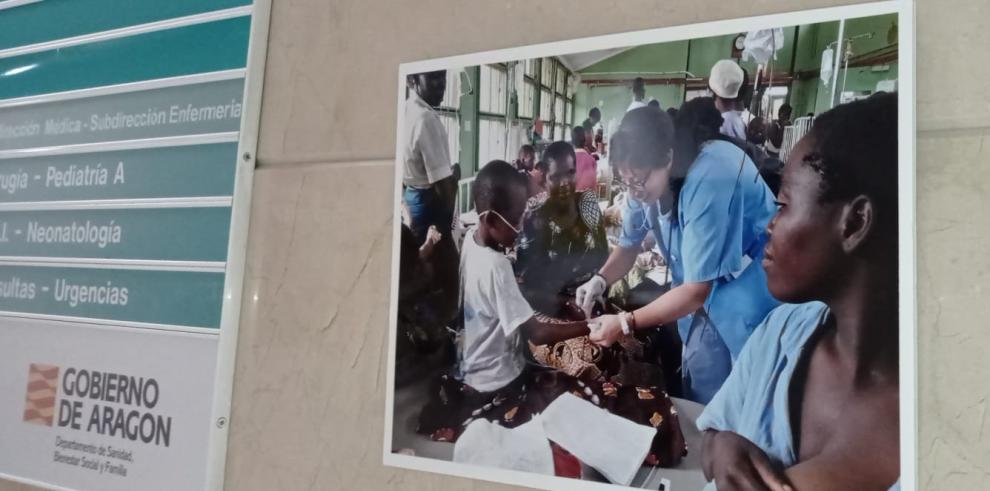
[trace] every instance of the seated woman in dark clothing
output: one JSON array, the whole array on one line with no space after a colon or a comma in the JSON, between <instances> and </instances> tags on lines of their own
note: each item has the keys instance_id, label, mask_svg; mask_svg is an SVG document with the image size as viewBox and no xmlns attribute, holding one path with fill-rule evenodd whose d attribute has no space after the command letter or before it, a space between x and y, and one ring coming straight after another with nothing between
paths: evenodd
<instances>
[{"instance_id":1,"label":"seated woman in dark clothing","mask_svg":"<svg viewBox=\"0 0 990 491\"><path fill-rule=\"evenodd\" d=\"M529 200L522 230L516 245L517 258L514 267L524 296L535 310L550 317L563 318L582 317L567 300L573 298L575 288L585 282L601 267L608 255L608 246L601 213L596 196L592 191L576 192L575 187L575 150L567 142L555 142L545 150L542 161L546 163L546 192L538 195Z\"/></svg>"},{"instance_id":2,"label":"seated woman in dark clothing","mask_svg":"<svg viewBox=\"0 0 990 491\"><path fill-rule=\"evenodd\" d=\"M547 165L546 182L547 191L529 200L521 232L516 244L517 257L514 268L523 296L541 319L551 322L583 320L587 317L574 302L576 288L588 280L603 266L609 252L602 213L594 191L576 191L575 150L567 142L555 142L546 149L541 160ZM647 339L627 339L620 347L602 349L583 337L545 346L530 346L537 362L585 379L600 379L622 384L653 386L664 386L663 373L656 361L655 343Z\"/></svg>"}]
</instances>

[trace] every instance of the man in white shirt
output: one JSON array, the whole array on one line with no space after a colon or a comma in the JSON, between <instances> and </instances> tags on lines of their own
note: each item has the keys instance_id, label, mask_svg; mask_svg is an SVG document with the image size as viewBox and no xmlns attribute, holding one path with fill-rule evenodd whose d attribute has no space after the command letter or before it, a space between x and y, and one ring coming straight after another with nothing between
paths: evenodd
<instances>
[{"instance_id":1,"label":"man in white shirt","mask_svg":"<svg viewBox=\"0 0 990 491\"><path fill-rule=\"evenodd\" d=\"M746 141L746 125L742 117L742 113L737 107L741 89L744 81L744 70L733 60L725 59L717 62L712 68L709 80L709 85L714 97L716 108L722 113L723 124L719 131L724 135Z\"/></svg>"},{"instance_id":2,"label":"man in white shirt","mask_svg":"<svg viewBox=\"0 0 990 491\"><path fill-rule=\"evenodd\" d=\"M643 77L637 77L634 81L632 86L633 100L627 109L627 112L642 107L647 107L648 103L645 99L645 83Z\"/></svg>"},{"instance_id":3,"label":"man in white shirt","mask_svg":"<svg viewBox=\"0 0 990 491\"><path fill-rule=\"evenodd\" d=\"M405 106L403 136L403 171L404 199L409 215L409 226L418 240L425 240L429 226L435 226L445 238L450 236L457 189L457 183L453 176L447 134L439 117L433 109L442 103L446 87L446 70L409 75L407 81L409 91Z\"/></svg>"}]
</instances>

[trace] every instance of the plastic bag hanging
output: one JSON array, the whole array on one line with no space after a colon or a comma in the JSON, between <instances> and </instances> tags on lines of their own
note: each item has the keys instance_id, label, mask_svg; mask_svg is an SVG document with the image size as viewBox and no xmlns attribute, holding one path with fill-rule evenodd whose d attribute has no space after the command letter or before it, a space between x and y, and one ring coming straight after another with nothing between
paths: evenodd
<instances>
[{"instance_id":1,"label":"plastic bag hanging","mask_svg":"<svg viewBox=\"0 0 990 491\"><path fill-rule=\"evenodd\" d=\"M822 61L820 71L820 77L826 87L830 84L833 71L834 53L833 48L829 47L824 50L822 54Z\"/></svg>"},{"instance_id":2,"label":"plastic bag hanging","mask_svg":"<svg viewBox=\"0 0 990 491\"><path fill-rule=\"evenodd\" d=\"M777 51L781 50L784 46L785 39L783 28L767 29L747 32L743 42L744 47L741 57L742 61L754 60L756 64L766 65L771 58L775 60Z\"/></svg>"}]
</instances>

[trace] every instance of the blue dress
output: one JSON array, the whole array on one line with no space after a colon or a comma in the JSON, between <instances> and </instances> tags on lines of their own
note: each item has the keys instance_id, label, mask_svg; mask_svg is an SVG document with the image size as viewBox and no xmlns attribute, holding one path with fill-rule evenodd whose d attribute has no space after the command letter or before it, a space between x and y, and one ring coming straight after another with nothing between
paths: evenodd
<instances>
[{"instance_id":1,"label":"blue dress","mask_svg":"<svg viewBox=\"0 0 990 491\"><path fill-rule=\"evenodd\" d=\"M662 213L659 203L642 203L629 197L622 211L623 226L619 241L621 247L639 247L648 232L653 233L671 274L673 287L686 283L712 282L712 290L701 310L678 320L678 331L684 345L682 368L685 397L706 405L721 386L750 335L770 310L779 304L767 291L765 271L762 266L763 250L768 238L765 228L776 211L774 197L743 150L729 142L714 140L706 143L689 169L679 196L677 217Z\"/></svg>"},{"instance_id":2,"label":"blue dress","mask_svg":"<svg viewBox=\"0 0 990 491\"><path fill-rule=\"evenodd\" d=\"M732 431L749 440L765 452L771 461L784 468L795 465L799 461L790 420L789 388L803 351L811 336L824 321L828 313L828 307L819 301L800 304L785 304L773 310L754 334L723 387L711 401L696 422L698 430ZM899 481L890 490L900 490Z\"/></svg>"}]
</instances>

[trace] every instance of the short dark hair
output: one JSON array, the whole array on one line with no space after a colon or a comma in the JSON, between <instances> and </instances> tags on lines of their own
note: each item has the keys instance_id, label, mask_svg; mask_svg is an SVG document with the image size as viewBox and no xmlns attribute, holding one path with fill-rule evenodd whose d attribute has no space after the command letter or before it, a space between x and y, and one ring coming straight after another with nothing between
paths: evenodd
<instances>
[{"instance_id":1,"label":"short dark hair","mask_svg":"<svg viewBox=\"0 0 990 491\"><path fill-rule=\"evenodd\" d=\"M545 162L552 160L559 162L564 161L569 155L576 166L576 156L574 148L571 144L563 141L558 141L550 144L544 151L541 160Z\"/></svg>"},{"instance_id":2,"label":"short dark hair","mask_svg":"<svg viewBox=\"0 0 990 491\"><path fill-rule=\"evenodd\" d=\"M682 167L685 171L696 158L700 151L701 145L708 140L721 139L720 128L724 122L720 111L716 108L713 97L697 97L684 103L678 111L675 123L676 129L675 166Z\"/></svg>"},{"instance_id":3,"label":"short dark hair","mask_svg":"<svg viewBox=\"0 0 990 491\"><path fill-rule=\"evenodd\" d=\"M731 142L738 145L733 139L721 134L720 130L723 120L721 113L715 106L715 100L710 97L698 97L685 102L679 109L675 122L675 131L673 159L670 174L670 185L674 195L673 204L675 213L679 205L679 194L685 182L687 173L698 156L705 142L712 140L719 140Z\"/></svg>"},{"instance_id":4,"label":"short dark hair","mask_svg":"<svg viewBox=\"0 0 990 491\"><path fill-rule=\"evenodd\" d=\"M535 155L535 149L532 145L528 144L525 144L520 147L519 153L531 154Z\"/></svg>"},{"instance_id":5,"label":"short dark hair","mask_svg":"<svg viewBox=\"0 0 990 491\"><path fill-rule=\"evenodd\" d=\"M528 185L525 175L519 172L510 164L501 160L493 160L481 168L476 177L472 189L472 193L476 211L480 213L491 210L500 213L507 213L514 204L514 196L513 191L516 186L525 191Z\"/></svg>"},{"instance_id":6,"label":"short dark hair","mask_svg":"<svg viewBox=\"0 0 990 491\"><path fill-rule=\"evenodd\" d=\"M544 160L539 160L534 164L534 168L544 173L545 174L548 170L548 163Z\"/></svg>"},{"instance_id":7,"label":"short dark hair","mask_svg":"<svg viewBox=\"0 0 990 491\"><path fill-rule=\"evenodd\" d=\"M765 143L766 139L766 133L767 129L766 124L762 116L755 116L746 127L746 131L747 141L756 145L761 145Z\"/></svg>"},{"instance_id":8,"label":"short dark hair","mask_svg":"<svg viewBox=\"0 0 990 491\"><path fill-rule=\"evenodd\" d=\"M597 107L592 107L589 111L589 118L593 117L601 118L601 113L599 108Z\"/></svg>"},{"instance_id":9,"label":"short dark hair","mask_svg":"<svg viewBox=\"0 0 990 491\"><path fill-rule=\"evenodd\" d=\"M868 196L875 205L878 226L882 234L896 240L897 220L898 131L897 93L878 93L866 99L837 106L816 118L810 133L812 148L805 156L803 161L821 175L822 200L829 201L851 199L859 195Z\"/></svg>"},{"instance_id":10,"label":"short dark hair","mask_svg":"<svg viewBox=\"0 0 990 491\"><path fill-rule=\"evenodd\" d=\"M627 165L637 168L657 169L667 165L667 157L673 147L674 129L670 117L664 112L648 107L642 107L627 112L623 118L616 133L612 136L610 161L619 165Z\"/></svg>"},{"instance_id":11,"label":"short dark hair","mask_svg":"<svg viewBox=\"0 0 990 491\"><path fill-rule=\"evenodd\" d=\"M643 78L641 77L636 77L633 82L633 90L645 90L645 82Z\"/></svg>"},{"instance_id":12,"label":"short dark hair","mask_svg":"<svg viewBox=\"0 0 990 491\"><path fill-rule=\"evenodd\" d=\"M657 99L653 99L647 104L650 108L651 107L658 109L660 108L660 103Z\"/></svg>"},{"instance_id":13,"label":"short dark hair","mask_svg":"<svg viewBox=\"0 0 990 491\"><path fill-rule=\"evenodd\" d=\"M407 84L413 84L418 83L417 77L421 75L428 77L433 77L446 76L446 70L442 68L441 70L437 70L426 72L415 73L407 75Z\"/></svg>"},{"instance_id":14,"label":"short dark hair","mask_svg":"<svg viewBox=\"0 0 990 491\"><path fill-rule=\"evenodd\" d=\"M791 115L791 114L793 110L792 106L788 103L783 103L778 110L778 117L779 117L784 114Z\"/></svg>"},{"instance_id":15,"label":"short dark hair","mask_svg":"<svg viewBox=\"0 0 990 491\"><path fill-rule=\"evenodd\" d=\"M587 136L585 130L584 126L575 126L572 130L571 139L571 144L576 148L585 146Z\"/></svg>"}]
</instances>

